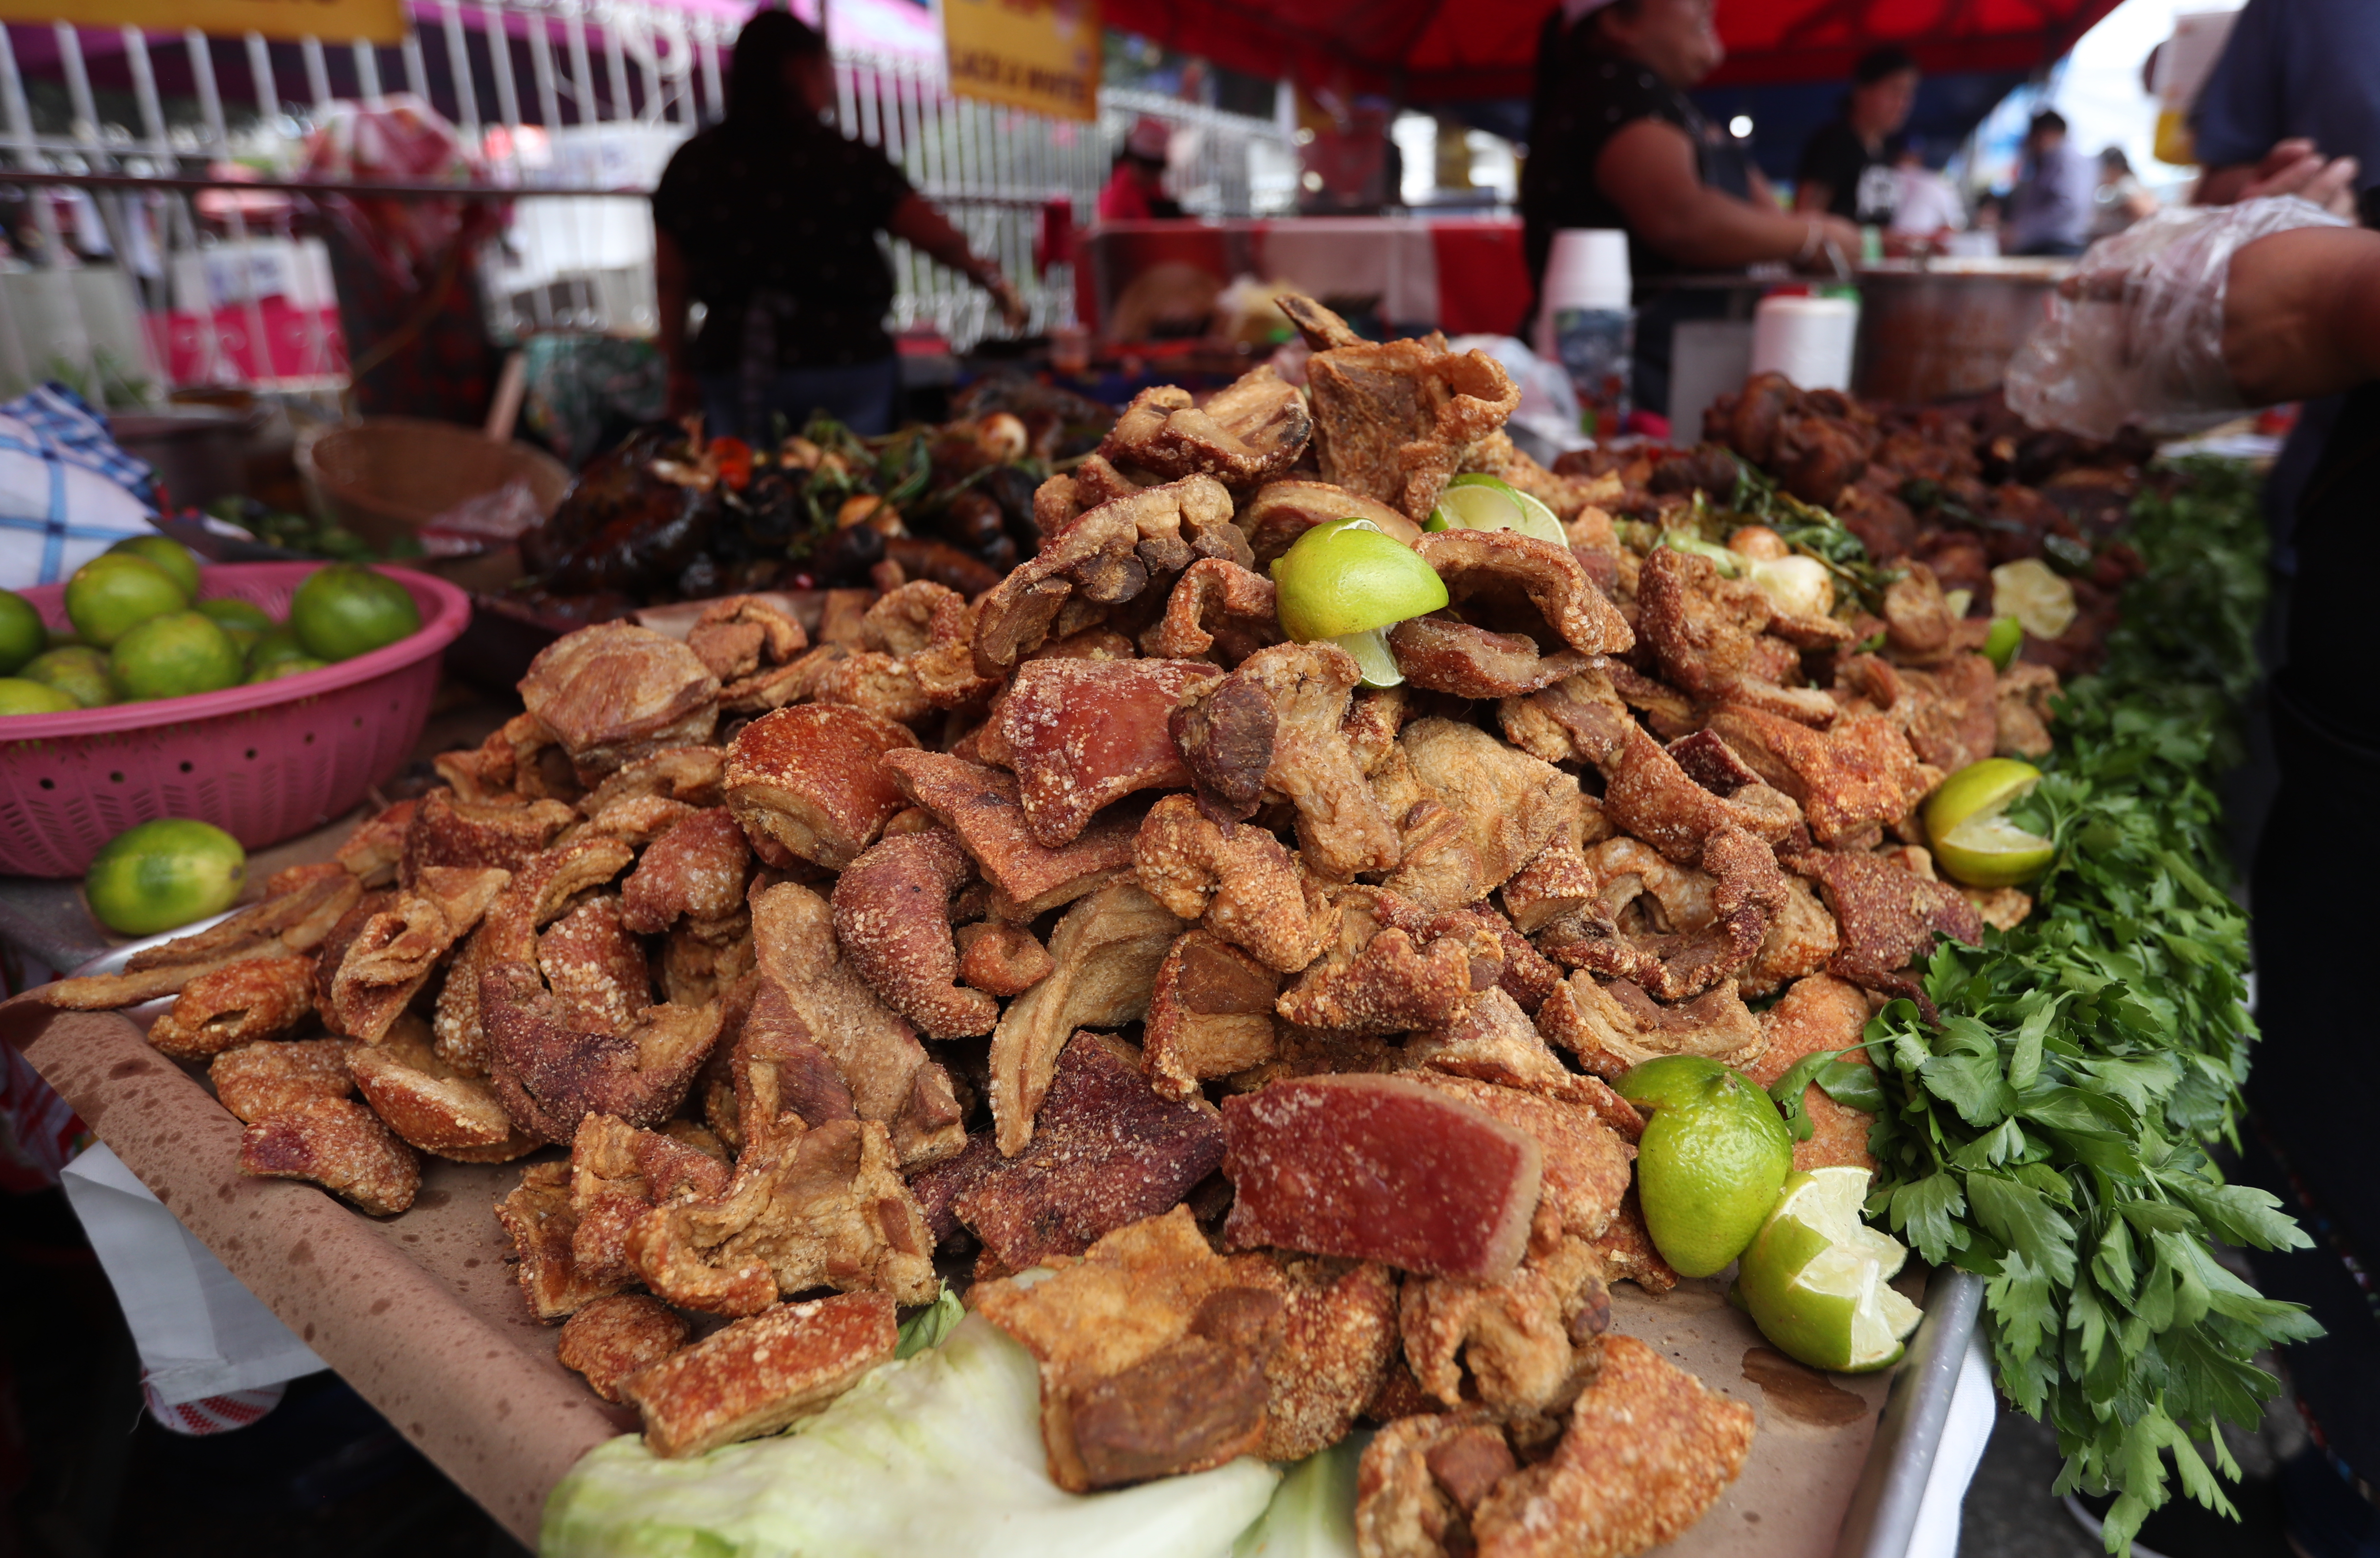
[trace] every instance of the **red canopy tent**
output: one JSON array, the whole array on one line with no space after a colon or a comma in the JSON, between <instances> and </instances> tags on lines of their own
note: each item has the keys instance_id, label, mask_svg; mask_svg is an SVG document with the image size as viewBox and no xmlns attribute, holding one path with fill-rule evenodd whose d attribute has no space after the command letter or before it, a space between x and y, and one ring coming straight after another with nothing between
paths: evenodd
<instances>
[{"instance_id":1,"label":"red canopy tent","mask_svg":"<svg viewBox=\"0 0 2380 1558\"><path fill-rule=\"evenodd\" d=\"M1106 0L1107 24L1235 69L1275 79L1286 73L1303 85L1385 93L1413 103L1527 95L1539 30L1552 6L1548 0ZM1929 72L2029 70L2056 59L2117 4L2117 0L1718 0L1718 24L1730 58L1707 85L1842 80L1860 54L1881 43L1900 43Z\"/></svg>"}]
</instances>

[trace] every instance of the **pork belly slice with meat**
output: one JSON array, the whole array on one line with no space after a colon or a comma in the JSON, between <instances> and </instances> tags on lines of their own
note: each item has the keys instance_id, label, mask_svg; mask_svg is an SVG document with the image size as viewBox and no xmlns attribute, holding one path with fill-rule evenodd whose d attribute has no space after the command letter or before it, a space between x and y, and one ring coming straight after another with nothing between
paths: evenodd
<instances>
[{"instance_id":1,"label":"pork belly slice with meat","mask_svg":"<svg viewBox=\"0 0 2380 1558\"><path fill-rule=\"evenodd\" d=\"M1156 975L1144 1031L1143 1066L1159 1095L1182 1102L1197 1097L1202 1082L1244 1072L1274 1059L1278 1050L1274 1007L1282 976L1240 949L1202 929L1181 935L1169 950Z\"/></svg>"},{"instance_id":2,"label":"pork belly slice with meat","mask_svg":"<svg viewBox=\"0 0 2380 1558\"><path fill-rule=\"evenodd\" d=\"M1358 1551L1370 1558L1439 1558L1474 1550L1469 1517L1496 1484L1512 1473L1518 1464L1502 1428L1485 1412L1474 1409L1401 1416L1386 1424L1365 1449L1358 1468L1354 1526Z\"/></svg>"},{"instance_id":3,"label":"pork belly slice with meat","mask_svg":"<svg viewBox=\"0 0 2380 1558\"><path fill-rule=\"evenodd\" d=\"M1765 632L1779 621L1766 595L1748 582L1723 578L1711 560L1668 547L1658 547L1644 561L1638 581L1639 632L1652 647L1666 679L1701 700L1727 700L1819 727L1832 724L1838 712L1832 698L1819 689L1781 685L1781 677L1799 676L1795 647ZM1841 629L1839 641L1849 641L1849 629Z\"/></svg>"},{"instance_id":4,"label":"pork belly slice with meat","mask_svg":"<svg viewBox=\"0 0 2380 1558\"><path fill-rule=\"evenodd\" d=\"M835 934L835 911L824 898L797 883L779 883L753 899L754 940L763 987L747 1021L786 1026L829 1056L847 1087L858 1119L884 1123L903 1168L909 1172L955 1154L965 1145L959 1113L946 1069L929 1057L911 1025L877 996Z\"/></svg>"},{"instance_id":5,"label":"pork belly slice with meat","mask_svg":"<svg viewBox=\"0 0 2380 1558\"><path fill-rule=\"evenodd\" d=\"M1285 295L1281 305L1315 350L1307 362L1308 395L1314 416L1313 440L1323 480L1393 505L1417 525L1426 520L1451 478L1478 444L1499 431L1519 403L1519 390L1494 359L1478 351L1452 354L1440 335L1388 343L1366 343L1329 309L1304 296Z\"/></svg>"},{"instance_id":6,"label":"pork belly slice with meat","mask_svg":"<svg viewBox=\"0 0 2380 1558\"><path fill-rule=\"evenodd\" d=\"M1698 1521L1742 1470L1755 1431L1753 1408L1718 1394L1640 1340L1617 1333L1604 1338L1601 1368L1572 1409L1569 1423L1552 1458L1501 1479L1473 1513L1472 1528L1481 1558L1620 1558L1672 1540Z\"/></svg>"},{"instance_id":7,"label":"pork belly slice with meat","mask_svg":"<svg viewBox=\"0 0 2380 1558\"><path fill-rule=\"evenodd\" d=\"M365 892L357 877L343 868L326 863L276 874L274 883L286 883L261 901L205 930L131 955L123 973L63 980L43 988L41 999L54 1007L76 1010L111 1010L180 992L199 977L248 960L301 955L314 950Z\"/></svg>"},{"instance_id":8,"label":"pork belly slice with meat","mask_svg":"<svg viewBox=\"0 0 2380 1558\"><path fill-rule=\"evenodd\" d=\"M1394 1345L1394 1289L1380 1267L1214 1253L1185 1206L1106 1235L1082 1257L1054 1259L1055 1274L1027 1288L1005 1279L978 1284L969 1301L1034 1354L1041 1370L1042 1430L1051 1479L1079 1492L1217 1466L1244 1454L1293 1459L1338 1441L1378 1386Z\"/></svg>"},{"instance_id":9,"label":"pork belly slice with meat","mask_svg":"<svg viewBox=\"0 0 2380 1558\"><path fill-rule=\"evenodd\" d=\"M688 1322L661 1301L645 1295L618 1295L596 1299L573 1314L563 1325L557 1340L556 1361L584 1376L590 1389L604 1402L621 1403L620 1386L628 1376L672 1355L685 1345L692 1333Z\"/></svg>"},{"instance_id":10,"label":"pork belly slice with meat","mask_svg":"<svg viewBox=\"0 0 2380 1558\"><path fill-rule=\"evenodd\" d=\"M586 783L662 749L707 743L716 724L721 683L687 645L639 626L614 621L571 632L540 652L520 682L520 693L528 712L555 736Z\"/></svg>"},{"instance_id":11,"label":"pork belly slice with meat","mask_svg":"<svg viewBox=\"0 0 2380 1558\"><path fill-rule=\"evenodd\" d=\"M1186 925L1134 883L1120 881L1099 889L1071 907L1053 931L1048 949L1054 967L1048 976L1010 1003L995 1029L990 1050L990 1096L999 1150L1014 1158L1033 1139L1035 1120L1053 1077L1061 1051L1078 1028L1113 1029L1139 1019L1148 1012L1159 966Z\"/></svg>"},{"instance_id":12,"label":"pork belly slice with meat","mask_svg":"<svg viewBox=\"0 0 2380 1558\"><path fill-rule=\"evenodd\" d=\"M1173 1207L1221 1164L1224 1142L1220 1116L1202 1097L1175 1102L1160 1096L1142 1075L1140 1056L1121 1041L1087 1030L1075 1033L1062 1053L1037 1120L1034 1138L1022 1153L1003 1159L987 1138L978 1138L961 1157L917 1177L911 1184L921 1203L942 1207L984 1244L977 1278L1020 1272L1054 1256L1079 1255L1106 1234Z\"/></svg>"},{"instance_id":13,"label":"pork belly slice with meat","mask_svg":"<svg viewBox=\"0 0 2380 1558\"><path fill-rule=\"evenodd\" d=\"M1201 558L1181 575L1168 598L1164 616L1142 635L1139 647L1146 655L1178 659L1209 659L1226 667L1235 666L1254 651L1282 640L1277 615L1277 591L1272 580L1224 558Z\"/></svg>"},{"instance_id":14,"label":"pork belly slice with meat","mask_svg":"<svg viewBox=\"0 0 2380 1558\"><path fill-rule=\"evenodd\" d=\"M409 1208L421 1182L419 1161L368 1108L347 1098L316 1097L278 1111L245 1127L237 1161L243 1175L299 1179L321 1185L371 1216L392 1216Z\"/></svg>"},{"instance_id":15,"label":"pork belly slice with meat","mask_svg":"<svg viewBox=\"0 0 2380 1558\"><path fill-rule=\"evenodd\" d=\"M286 1039L314 1010L312 988L316 962L310 956L253 957L202 973L186 983L172 1006L152 1025L148 1039L158 1051L180 1060L204 1059L254 1041Z\"/></svg>"},{"instance_id":16,"label":"pork belly slice with meat","mask_svg":"<svg viewBox=\"0 0 2380 1558\"><path fill-rule=\"evenodd\" d=\"M1039 844L1028 827L1014 775L941 752L900 751L886 754L885 765L906 797L953 831L998 895L995 909L1002 918L1023 922L1072 902L1130 870L1140 817L1126 806L1094 817L1075 839L1058 849Z\"/></svg>"},{"instance_id":17,"label":"pork belly slice with meat","mask_svg":"<svg viewBox=\"0 0 2380 1558\"><path fill-rule=\"evenodd\" d=\"M1167 481L1199 473L1243 490L1277 476L1294 465L1305 447L1313 424L1304 396L1266 363L1241 377L1197 406L1187 392L1171 384L1143 390L1127 405L1098 451L1108 461L1147 470Z\"/></svg>"},{"instance_id":18,"label":"pork belly slice with meat","mask_svg":"<svg viewBox=\"0 0 2380 1558\"><path fill-rule=\"evenodd\" d=\"M780 1306L741 1320L624 1378L616 1387L620 1397L638 1408L644 1417L646 1446L661 1458L682 1459L781 1430L821 1409L892 1355L898 1341L894 1300L881 1293L854 1293Z\"/></svg>"},{"instance_id":19,"label":"pork belly slice with meat","mask_svg":"<svg viewBox=\"0 0 2380 1558\"><path fill-rule=\"evenodd\" d=\"M1298 841L1305 865L1328 880L1345 881L1360 871L1390 870L1403 851L1393 821L1383 811L1342 728L1360 674L1352 656L1328 644L1281 644L1254 653L1228 676L1191 690L1172 722L1172 737L1201 788L1220 798L1229 814L1247 818L1264 799L1284 800L1296 807Z\"/></svg>"},{"instance_id":20,"label":"pork belly slice with meat","mask_svg":"<svg viewBox=\"0 0 2380 1558\"><path fill-rule=\"evenodd\" d=\"M1526 1136L1540 1150L1542 1195L1536 1212L1555 1217L1558 1233L1591 1240L1605 1233L1633 1182L1633 1138L1642 1132L1642 1115L1595 1077L1575 1077L1560 1088L1527 1090L1470 1077L1423 1071L1411 1074L1412 1078L1445 1097L1458 1100Z\"/></svg>"},{"instance_id":21,"label":"pork belly slice with meat","mask_svg":"<svg viewBox=\"0 0 2380 1558\"><path fill-rule=\"evenodd\" d=\"M678 1307L727 1315L757 1314L780 1297L830 1285L841 1292L882 1292L900 1304L926 1304L935 1296L931 1236L917 1202L903 1183L886 1129L880 1122L845 1119L747 1141L727 1187L715 1195L659 1205L631 1226L625 1246L638 1273L653 1292Z\"/></svg>"},{"instance_id":22,"label":"pork belly slice with meat","mask_svg":"<svg viewBox=\"0 0 2380 1558\"><path fill-rule=\"evenodd\" d=\"M722 788L727 803L763 860L783 868L798 858L838 870L849 864L906 803L883 761L889 751L917 747L916 737L901 724L867 711L843 704L815 704L775 711L746 726L730 744Z\"/></svg>"},{"instance_id":23,"label":"pork belly slice with meat","mask_svg":"<svg viewBox=\"0 0 2380 1558\"><path fill-rule=\"evenodd\" d=\"M341 1034L367 1041L378 1041L437 970L445 955L474 928L509 882L513 873L502 868L422 867L411 887L400 891L389 907L362 925L334 973L324 1011L327 1025Z\"/></svg>"},{"instance_id":24,"label":"pork belly slice with meat","mask_svg":"<svg viewBox=\"0 0 2380 1558\"><path fill-rule=\"evenodd\" d=\"M1220 676L1219 668L1199 661L1137 659L1129 661L1036 660L1018 668L994 715L998 736L1019 783L1019 797L1034 837L1046 847L1058 848L1073 841L1100 809L1140 789L1186 787L1193 779L1169 731L1169 721L1191 687Z\"/></svg>"},{"instance_id":25,"label":"pork belly slice with meat","mask_svg":"<svg viewBox=\"0 0 2380 1558\"><path fill-rule=\"evenodd\" d=\"M1941 772L1919 761L1900 726L1883 715L1848 714L1822 732L1772 713L1730 702L1712 712L1708 726L1743 762L1800 806L1816 843L1829 848L1876 841L1885 828L1905 820L1942 777Z\"/></svg>"}]
</instances>

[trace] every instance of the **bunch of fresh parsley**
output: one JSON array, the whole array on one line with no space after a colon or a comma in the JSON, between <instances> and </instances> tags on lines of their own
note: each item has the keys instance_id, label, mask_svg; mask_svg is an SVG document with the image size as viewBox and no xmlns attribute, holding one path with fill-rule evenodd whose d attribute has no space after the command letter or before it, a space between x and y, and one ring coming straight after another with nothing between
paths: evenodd
<instances>
[{"instance_id":1,"label":"bunch of fresh parsley","mask_svg":"<svg viewBox=\"0 0 2380 1558\"><path fill-rule=\"evenodd\" d=\"M2027 921L1976 948L1943 943L1924 980L1942 1018L1932 1024L1906 999L1886 1007L1864 1035L1875 1070L1814 1055L1774 1089L1792 1114L1811 1079L1843 1103L1878 1113L1870 1145L1881 1166L1867 1211L1928 1260L1984 1275L1999 1382L2017 1406L2053 1424L2067 1461L2058 1490L2117 1492L2103 1535L2110 1552L2123 1552L2144 1516L2168 1498L2168 1457L2191 1497L2232 1514L2216 1473L2239 1477L2216 1420L2252 1425L2277 1383L2251 1361L2265 1346L2318 1333L2301 1308L2264 1298L2214 1259L2210 1238L2274 1249L2309 1243L2270 1195L2224 1183L2206 1149L2233 1136L2253 1028L2245 1008L2246 916L2221 888L2220 809L2208 783L2254 673L2252 637L2263 597L2263 536L2252 479L2240 467L2204 460L2161 473L2133 508L2127 537L2146 561L2100 674L2073 683L2059 706L2046 777L2014 815L2059 848Z\"/></svg>"}]
</instances>

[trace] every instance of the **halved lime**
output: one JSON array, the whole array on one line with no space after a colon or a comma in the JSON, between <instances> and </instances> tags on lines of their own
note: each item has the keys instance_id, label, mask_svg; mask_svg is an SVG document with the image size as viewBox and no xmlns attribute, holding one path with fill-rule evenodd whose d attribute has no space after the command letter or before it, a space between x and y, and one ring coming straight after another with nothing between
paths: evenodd
<instances>
[{"instance_id":1,"label":"halved lime","mask_svg":"<svg viewBox=\"0 0 2380 1558\"><path fill-rule=\"evenodd\" d=\"M1662 1256L1683 1276L1716 1275L1741 1253L1761 1229L1791 1168L1792 1138L1767 1093L1744 1077L1725 1071L1698 1089L1684 1088L1658 1107L1641 1139L1636 1165L1639 1194L1647 1231Z\"/></svg>"},{"instance_id":2,"label":"halved lime","mask_svg":"<svg viewBox=\"0 0 2380 1558\"><path fill-rule=\"evenodd\" d=\"M1295 641L1308 642L1371 632L1448 605L1450 598L1442 579L1418 554L1364 518L1345 518L1310 527L1269 569L1278 587L1277 614L1283 630Z\"/></svg>"},{"instance_id":3,"label":"halved lime","mask_svg":"<svg viewBox=\"0 0 2380 1558\"><path fill-rule=\"evenodd\" d=\"M1956 882L1980 888L2009 887L2031 879L2048 867L2056 858L2055 843L2011 823L2005 815L2007 809L2031 791L2042 778L2039 769L2012 759L1992 758L1966 766L1940 785L1924 805L1924 819L1937 863Z\"/></svg>"},{"instance_id":4,"label":"halved lime","mask_svg":"<svg viewBox=\"0 0 2380 1558\"><path fill-rule=\"evenodd\" d=\"M1558 517L1540 500L1489 474L1467 473L1452 477L1424 528L1432 532L1456 528L1488 530L1510 529L1566 547L1567 536Z\"/></svg>"},{"instance_id":5,"label":"halved lime","mask_svg":"<svg viewBox=\"0 0 2380 1558\"><path fill-rule=\"evenodd\" d=\"M2079 611L2071 585L2038 558L2024 558L1992 568L1993 591L1990 611L1992 617L2015 616L2024 632L2042 639L2056 639L2071 625Z\"/></svg>"},{"instance_id":6,"label":"halved lime","mask_svg":"<svg viewBox=\"0 0 2380 1558\"><path fill-rule=\"evenodd\" d=\"M1866 1372L1890 1366L1903 1352L1902 1341L1923 1319L1919 1308L1888 1284L1904 1262L1908 1251L1898 1240L1861 1221L1870 1176L1867 1170L1839 1165L1791 1175L1769 1217L1742 1258L1737 1283L1742 1300L1765 1336L1786 1354L1811 1367L1840 1372Z\"/></svg>"}]
</instances>

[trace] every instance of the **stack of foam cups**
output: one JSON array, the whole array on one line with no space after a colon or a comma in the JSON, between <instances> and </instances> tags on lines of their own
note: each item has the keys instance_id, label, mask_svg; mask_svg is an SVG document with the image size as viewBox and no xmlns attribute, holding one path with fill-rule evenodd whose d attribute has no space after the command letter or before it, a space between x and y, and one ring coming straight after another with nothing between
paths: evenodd
<instances>
[{"instance_id":1,"label":"stack of foam cups","mask_svg":"<svg viewBox=\"0 0 2380 1558\"><path fill-rule=\"evenodd\" d=\"M1595 426L1585 430L1605 437L1617 432L1629 408L1634 324L1627 235L1617 229L1564 229L1554 234L1543 279L1536 346L1539 356L1560 361Z\"/></svg>"},{"instance_id":2,"label":"stack of foam cups","mask_svg":"<svg viewBox=\"0 0 2380 1558\"><path fill-rule=\"evenodd\" d=\"M1859 314L1858 302L1847 298L1775 295L1763 298L1755 312L1750 370L1755 373L1776 371L1803 390L1850 389Z\"/></svg>"}]
</instances>

